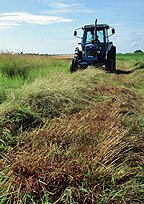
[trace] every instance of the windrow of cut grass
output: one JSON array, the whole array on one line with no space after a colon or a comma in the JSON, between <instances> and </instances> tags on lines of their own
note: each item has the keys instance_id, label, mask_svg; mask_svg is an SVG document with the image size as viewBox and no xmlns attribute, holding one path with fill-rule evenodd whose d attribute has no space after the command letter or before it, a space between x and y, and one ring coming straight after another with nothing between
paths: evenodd
<instances>
[{"instance_id":1,"label":"windrow of cut grass","mask_svg":"<svg viewBox=\"0 0 144 204\"><path fill-rule=\"evenodd\" d=\"M84 109L96 103L99 103L104 101L111 100L111 95L105 91L105 80L108 84L109 77L108 74L103 78L105 74L102 70L95 70L91 69L80 73L78 72L74 75L63 74L65 73L57 74L52 74L47 77L43 77L36 80L33 83L24 85L22 88L14 90L8 94L6 101L2 103L0 107L1 123L0 122L2 139L6 144L6 149L9 144L15 145L15 141L17 134L23 131L27 131L33 128L39 127L53 118L58 117L62 114L72 114L76 112ZM94 83L99 84L96 89L94 87ZM111 85L109 85L110 90ZM10 137L12 140L11 142Z\"/></svg>"},{"instance_id":2,"label":"windrow of cut grass","mask_svg":"<svg viewBox=\"0 0 144 204\"><path fill-rule=\"evenodd\" d=\"M43 200L47 199L47 203L120 203L125 202L133 203L142 201L144 193L143 188L143 171L142 167L143 163L142 148L142 134L139 128L137 117L139 111L137 108L139 104L135 103L136 98L135 94L124 88L119 89L115 92L113 100L105 101L100 104L95 104L87 109L84 109L71 115L63 114L57 119L54 120L49 127L46 125L29 133L22 134L17 141L17 145L13 150L7 152L6 159L2 162L4 176L2 181L4 193L3 202L8 200L14 203L24 202L25 198L27 203L39 203ZM128 120L132 126L127 126Z\"/></svg>"},{"instance_id":3,"label":"windrow of cut grass","mask_svg":"<svg viewBox=\"0 0 144 204\"><path fill-rule=\"evenodd\" d=\"M16 88L7 89L7 95L5 100L1 102L0 111L1 163L1 175L0 177L1 185L0 189L2 193L0 197L2 204L7 203L46 203L44 204L60 203L64 204L81 203L143 203L144 197L144 176L143 171L144 159L143 144L144 122L143 117L144 113L143 80L144 75L143 64L139 63L129 72L125 61L121 61L121 68L123 63L125 65L123 72L119 72L114 74L110 74L98 69L89 69L72 74L67 74L66 70L62 72L50 72L45 77L41 75L38 77Z\"/></svg>"}]
</instances>

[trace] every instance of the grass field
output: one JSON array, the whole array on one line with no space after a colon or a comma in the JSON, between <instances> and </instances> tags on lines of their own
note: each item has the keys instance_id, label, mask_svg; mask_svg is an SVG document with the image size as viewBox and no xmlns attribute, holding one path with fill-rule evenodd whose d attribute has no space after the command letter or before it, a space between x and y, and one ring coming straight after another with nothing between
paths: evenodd
<instances>
[{"instance_id":1,"label":"grass field","mask_svg":"<svg viewBox=\"0 0 144 204\"><path fill-rule=\"evenodd\" d=\"M1 169L0 176L0 204L40 204L103 204L128 203L132 204L144 202L144 54L121 54L117 55L117 69L116 73L110 74L101 69L97 69L91 68L71 74L69 72L69 67L70 59L65 57L55 57L23 55L1 54L0 57L0 155L1 159L0 164Z\"/></svg>"}]
</instances>

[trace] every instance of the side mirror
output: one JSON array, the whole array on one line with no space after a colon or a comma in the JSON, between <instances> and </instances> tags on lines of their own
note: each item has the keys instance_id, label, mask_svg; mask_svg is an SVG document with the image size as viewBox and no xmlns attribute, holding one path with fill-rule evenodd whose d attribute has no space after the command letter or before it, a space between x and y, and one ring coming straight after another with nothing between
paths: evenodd
<instances>
[{"instance_id":1,"label":"side mirror","mask_svg":"<svg viewBox=\"0 0 144 204\"><path fill-rule=\"evenodd\" d=\"M77 36L77 31L74 31L74 36Z\"/></svg>"},{"instance_id":2,"label":"side mirror","mask_svg":"<svg viewBox=\"0 0 144 204\"><path fill-rule=\"evenodd\" d=\"M115 34L115 30L116 29L112 28L112 34Z\"/></svg>"}]
</instances>

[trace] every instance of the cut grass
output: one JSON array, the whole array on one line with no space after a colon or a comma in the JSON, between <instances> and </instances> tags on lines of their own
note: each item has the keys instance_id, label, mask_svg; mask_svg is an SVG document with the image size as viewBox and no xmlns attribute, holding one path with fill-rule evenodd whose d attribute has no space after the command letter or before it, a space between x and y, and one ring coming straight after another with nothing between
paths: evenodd
<instances>
[{"instance_id":1,"label":"cut grass","mask_svg":"<svg viewBox=\"0 0 144 204\"><path fill-rule=\"evenodd\" d=\"M143 79L143 63L120 61L124 65L122 74L109 74L97 69L88 69L81 72L77 72L71 75L67 74L68 68L68 60L56 60L49 62L47 58L35 58L33 55L33 62L47 65L52 63L59 67L57 73L53 69L49 72L32 76L30 80L23 79L23 83L20 88L13 86L4 89L3 100L1 100L0 111L1 118L0 123L1 149L1 190L2 194L1 199L1 203L62 203L66 204L71 203L143 203L144 197L144 177L143 170L144 160L143 143L144 123L143 118L144 114ZM131 63L135 66L132 71L127 73L130 69ZM63 61L66 66L62 72ZM15 77L9 80L15 80Z\"/></svg>"},{"instance_id":2,"label":"cut grass","mask_svg":"<svg viewBox=\"0 0 144 204\"><path fill-rule=\"evenodd\" d=\"M15 202L22 200L25 195L29 194L37 201L42 198L46 191L48 195L48 199L50 203L68 203L73 202L80 203L84 201L87 203L98 203L102 202L107 203L120 203L124 201L129 202L133 201L133 195L139 202L142 198L140 192L142 189L142 183L138 181L143 176L142 168L143 160L141 156L142 149L139 145L141 140L141 136L137 137L133 137L133 126L125 128L124 123L127 115L131 114L131 109L127 112L127 106L122 106L123 102L129 103L129 107L133 107L133 103L135 99L131 93L130 96L131 103L130 104L125 89L121 89L115 102L104 102L103 105L96 105L87 110L83 110L70 116L64 115L52 123L50 127L45 126L29 134L23 135L18 139L17 147L14 151L10 151L7 155L7 161L4 165L9 167L8 174L8 179L5 185L10 185L9 192ZM141 134L138 130L136 134ZM135 188L138 183L139 188ZM134 124L136 118L133 118ZM131 190L131 195L128 194Z\"/></svg>"},{"instance_id":3,"label":"cut grass","mask_svg":"<svg viewBox=\"0 0 144 204\"><path fill-rule=\"evenodd\" d=\"M87 108L88 105L91 105L96 102L100 102L109 100L112 97L108 94L103 92L103 94L97 90L93 90L93 81L97 75L103 74L103 72L97 71L93 76L93 70L87 70L87 72L82 72L80 78L78 72L75 76L63 74L52 75L47 78L43 78L35 81L30 85L23 86L23 88L14 90L12 94L8 97L7 95L7 101L1 104L0 108L0 112L2 120L1 125L1 132L3 141L6 142L7 140L7 133L12 136L12 145L13 143L13 138L23 130L27 130L38 127L44 123L56 117L58 117L62 114L71 114L81 110ZM100 90L103 89L99 87Z\"/></svg>"}]
</instances>

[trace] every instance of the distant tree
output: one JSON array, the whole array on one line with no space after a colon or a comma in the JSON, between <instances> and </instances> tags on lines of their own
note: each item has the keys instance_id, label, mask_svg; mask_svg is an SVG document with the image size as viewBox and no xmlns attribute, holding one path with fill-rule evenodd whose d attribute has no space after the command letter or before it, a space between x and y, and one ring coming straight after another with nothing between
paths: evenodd
<instances>
[{"instance_id":1,"label":"distant tree","mask_svg":"<svg viewBox=\"0 0 144 204\"><path fill-rule=\"evenodd\" d=\"M138 50L134 51L134 53L143 53L143 51L141 50Z\"/></svg>"}]
</instances>

